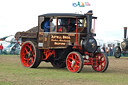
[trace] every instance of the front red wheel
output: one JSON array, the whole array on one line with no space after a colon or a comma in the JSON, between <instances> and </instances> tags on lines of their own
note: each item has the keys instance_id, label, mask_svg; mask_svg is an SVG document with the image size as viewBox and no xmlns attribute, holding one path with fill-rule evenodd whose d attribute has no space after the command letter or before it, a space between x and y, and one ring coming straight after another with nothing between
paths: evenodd
<instances>
[{"instance_id":1,"label":"front red wheel","mask_svg":"<svg viewBox=\"0 0 128 85\"><path fill-rule=\"evenodd\" d=\"M34 68L38 67L39 63L40 65L41 60L41 56L37 55L39 54L39 50L35 47L35 43L31 41L28 41L24 42L24 43L21 48L20 56L22 64L24 65L22 66Z\"/></svg>"},{"instance_id":2,"label":"front red wheel","mask_svg":"<svg viewBox=\"0 0 128 85\"><path fill-rule=\"evenodd\" d=\"M72 72L77 72L78 73L82 70L83 66L83 59L81 54L77 52L73 51L75 52L70 52L67 57L66 60L67 69Z\"/></svg>"},{"instance_id":3,"label":"front red wheel","mask_svg":"<svg viewBox=\"0 0 128 85\"><path fill-rule=\"evenodd\" d=\"M92 67L95 71L99 72L103 72L107 70L108 66L109 63L108 58L105 54L101 53L96 53L94 56L94 63L93 61L94 65L92 65Z\"/></svg>"}]
</instances>

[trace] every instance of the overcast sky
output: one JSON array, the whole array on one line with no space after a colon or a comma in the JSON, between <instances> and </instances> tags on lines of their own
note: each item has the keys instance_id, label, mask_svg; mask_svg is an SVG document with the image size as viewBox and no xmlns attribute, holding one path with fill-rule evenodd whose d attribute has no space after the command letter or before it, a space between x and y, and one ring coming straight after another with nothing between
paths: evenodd
<instances>
[{"instance_id":1,"label":"overcast sky","mask_svg":"<svg viewBox=\"0 0 128 85\"><path fill-rule=\"evenodd\" d=\"M98 18L96 21L96 30L95 30L98 39L103 39L104 41L119 40L123 39L123 29L124 25L126 28L128 25L128 14L127 10L128 6L127 0L1 0L0 5L0 37L2 37L10 35L16 35L14 34L18 31L25 31L33 27L38 25L38 15L41 15L47 13L73 13L82 11L82 13L86 13L89 10L93 10L94 17L95 16L99 17ZM73 8L72 3L78 3L78 1L81 2L89 2L91 6L79 7L74 7Z\"/></svg>"}]
</instances>

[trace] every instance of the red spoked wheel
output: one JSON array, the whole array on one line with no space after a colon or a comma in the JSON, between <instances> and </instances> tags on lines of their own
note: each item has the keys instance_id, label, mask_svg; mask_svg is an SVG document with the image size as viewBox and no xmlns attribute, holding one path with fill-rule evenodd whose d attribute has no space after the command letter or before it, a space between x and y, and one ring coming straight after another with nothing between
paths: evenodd
<instances>
[{"instance_id":1,"label":"red spoked wheel","mask_svg":"<svg viewBox=\"0 0 128 85\"><path fill-rule=\"evenodd\" d=\"M94 62L93 60L94 65L92 65L92 67L95 71L99 72L103 72L107 70L108 66L109 63L108 58L104 53L96 53L94 56Z\"/></svg>"},{"instance_id":2,"label":"red spoked wheel","mask_svg":"<svg viewBox=\"0 0 128 85\"><path fill-rule=\"evenodd\" d=\"M77 52L73 51L75 52L70 52L67 57L66 60L66 65L68 70L72 72L77 72L78 73L82 70L83 66L83 62L84 62L81 54Z\"/></svg>"},{"instance_id":3,"label":"red spoked wheel","mask_svg":"<svg viewBox=\"0 0 128 85\"><path fill-rule=\"evenodd\" d=\"M41 56L39 56L39 50L37 49L38 48L34 46L37 45L33 42L31 41L28 41L24 42L21 48L20 56L22 64L24 65L22 66L33 68L39 67L37 66L40 64L41 60Z\"/></svg>"}]
</instances>

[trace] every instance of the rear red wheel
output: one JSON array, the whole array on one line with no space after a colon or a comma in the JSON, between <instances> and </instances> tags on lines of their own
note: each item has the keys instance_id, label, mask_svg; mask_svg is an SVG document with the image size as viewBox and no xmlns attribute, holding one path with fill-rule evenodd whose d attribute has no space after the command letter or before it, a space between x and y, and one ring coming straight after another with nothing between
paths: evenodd
<instances>
[{"instance_id":1,"label":"rear red wheel","mask_svg":"<svg viewBox=\"0 0 128 85\"><path fill-rule=\"evenodd\" d=\"M81 54L77 52L74 51L74 52L69 53L66 60L67 69L72 72L77 72L78 73L82 70L83 66L83 59Z\"/></svg>"},{"instance_id":2,"label":"rear red wheel","mask_svg":"<svg viewBox=\"0 0 128 85\"><path fill-rule=\"evenodd\" d=\"M36 46L35 48L35 43L31 41L28 41L24 42L21 48L20 56L22 64L24 65L22 66L34 68L38 67L39 63L40 65L41 60L41 56L37 55L39 54L39 50L38 50Z\"/></svg>"},{"instance_id":3,"label":"rear red wheel","mask_svg":"<svg viewBox=\"0 0 128 85\"><path fill-rule=\"evenodd\" d=\"M95 58L93 63L95 64L93 66L92 64L92 68L96 71L99 72L103 72L107 70L109 62L108 63L108 58L105 54L101 53L97 53L94 55L94 59Z\"/></svg>"}]
</instances>

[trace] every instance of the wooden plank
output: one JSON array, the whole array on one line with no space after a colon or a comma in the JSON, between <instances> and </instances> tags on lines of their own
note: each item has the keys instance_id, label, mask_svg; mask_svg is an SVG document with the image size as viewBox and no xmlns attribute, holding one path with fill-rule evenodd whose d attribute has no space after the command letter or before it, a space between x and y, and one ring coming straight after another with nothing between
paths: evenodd
<instances>
[{"instance_id":1,"label":"wooden plank","mask_svg":"<svg viewBox=\"0 0 128 85\"><path fill-rule=\"evenodd\" d=\"M17 32L15 35L16 38L37 38L37 32Z\"/></svg>"}]
</instances>

